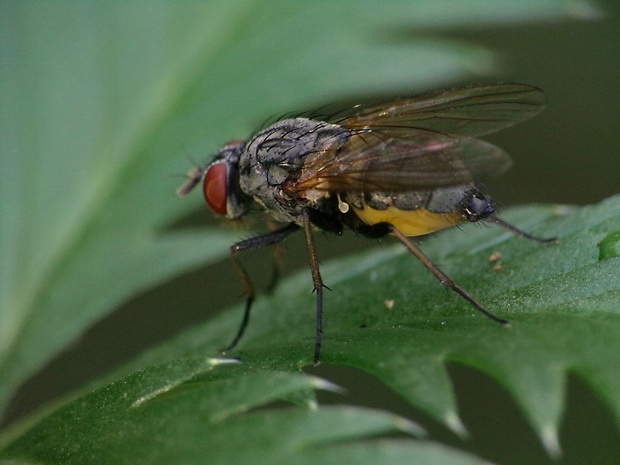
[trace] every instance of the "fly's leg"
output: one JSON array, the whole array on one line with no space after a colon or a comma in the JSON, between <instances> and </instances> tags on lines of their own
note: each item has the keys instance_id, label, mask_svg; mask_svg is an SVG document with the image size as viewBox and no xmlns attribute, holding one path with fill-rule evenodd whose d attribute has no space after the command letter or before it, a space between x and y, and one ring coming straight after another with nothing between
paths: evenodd
<instances>
[{"instance_id":1,"label":"fly's leg","mask_svg":"<svg viewBox=\"0 0 620 465\"><path fill-rule=\"evenodd\" d=\"M238 255L242 252L280 243L300 227L292 223L280 229L267 234L251 238L241 241L231 246L231 254L232 260L244 288L245 293L247 297L245 309L242 321L237 333L232 342L220 350L224 353L234 348L242 337L249 323L250 313L256 295L255 289L249 276L242 264Z\"/></svg>"},{"instance_id":2,"label":"fly's leg","mask_svg":"<svg viewBox=\"0 0 620 465\"><path fill-rule=\"evenodd\" d=\"M268 294L270 294L274 292L280 280L281 274L283 267L283 248L281 243L276 243L273 247L272 257L273 263L272 275L269 283L266 289Z\"/></svg>"},{"instance_id":3,"label":"fly's leg","mask_svg":"<svg viewBox=\"0 0 620 465\"><path fill-rule=\"evenodd\" d=\"M526 232L521 230L515 226L511 224L506 222L500 218L494 215L490 215L487 219L493 222L516 235L517 236L536 242L543 243L558 243L559 239L555 237L549 238L541 238L530 234Z\"/></svg>"},{"instance_id":4,"label":"fly's leg","mask_svg":"<svg viewBox=\"0 0 620 465\"><path fill-rule=\"evenodd\" d=\"M315 366L319 364L322 340L323 295L323 290L325 287L322 280L319 269L319 265L312 233L310 220L308 212L305 209L302 214L305 237L312 277L314 289L317 295L316 308L316 327L315 346L313 362Z\"/></svg>"},{"instance_id":5,"label":"fly's leg","mask_svg":"<svg viewBox=\"0 0 620 465\"><path fill-rule=\"evenodd\" d=\"M511 326L509 322L496 316L487 310L481 305L464 290L460 287L448 276L435 265L418 247L408 240L408 238L392 225L388 225L391 234L399 240L407 249L414 256L445 286L456 293L467 301L477 310L492 320L497 322L507 327Z\"/></svg>"},{"instance_id":6,"label":"fly's leg","mask_svg":"<svg viewBox=\"0 0 620 465\"><path fill-rule=\"evenodd\" d=\"M282 275L282 271L284 266L283 253L283 247L281 242L273 245L272 250L272 261L273 265L271 278L266 288L267 294L272 294L276 289ZM274 222L270 222L267 224L269 231L273 232L278 230L278 224Z\"/></svg>"}]
</instances>

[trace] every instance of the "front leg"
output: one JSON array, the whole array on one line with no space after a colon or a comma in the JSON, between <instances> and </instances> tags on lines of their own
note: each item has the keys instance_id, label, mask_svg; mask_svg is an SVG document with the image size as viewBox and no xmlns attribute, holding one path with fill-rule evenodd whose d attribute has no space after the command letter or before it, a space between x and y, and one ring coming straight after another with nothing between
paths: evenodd
<instances>
[{"instance_id":1,"label":"front leg","mask_svg":"<svg viewBox=\"0 0 620 465\"><path fill-rule=\"evenodd\" d=\"M249 322L251 308L255 298L255 289L249 276L242 264L238 256L242 252L280 243L300 228L296 224L292 223L280 229L263 235L250 238L236 243L231 246L231 258L244 288L247 297L245 309L241 324L234 339L225 347L220 351L224 353L235 347L242 337Z\"/></svg>"}]
</instances>

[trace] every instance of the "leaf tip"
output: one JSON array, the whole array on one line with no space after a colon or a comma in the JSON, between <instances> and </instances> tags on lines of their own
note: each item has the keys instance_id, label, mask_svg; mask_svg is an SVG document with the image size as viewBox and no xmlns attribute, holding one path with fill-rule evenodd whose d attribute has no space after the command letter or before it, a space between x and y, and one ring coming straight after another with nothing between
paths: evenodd
<instances>
[{"instance_id":1,"label":"leaf tip","mask_svg":"<svg viewBox=\"0 0 620 465\"><path fill-rule=\"evenodd\" d=\"M425 438L427 435L427 431L421 426L415 422L411 420L402 417L397 420L397 428L402 431L418 438Z\"/></svg>"},{"instance_id":2,"label":"leaf tip","mask_svg":"<svg viewBox=\"0 0 620 465\"><path fill-rule=\"evenodd\" d=\"M449 412L445 417L444 421L447 427L462 439L466 439L469 437L469 433L459 417L455 412Z\"/></svg>"},{"instance_id":3,"label":"leaf tip","mask_svg":"<svg viewBox=\"0 0 620 465\"><path fill-rule=\"evenodd\" d=\"M562 456L562 452L560 444L556 427L552 425L549 425L542 428L540 434L540 439L543 446L551 458L558 459Z\"/></svg>"},{"instance_id":4,"label":"leaf tip","mask_svg":"<svg viewBox=\"0 0 620 465\"><path fill-rule=\"evenodd\" d=\"M347 392L346 389L322 378L316 377L311 377L312 379L311 384L313 388L332 392L341 394L345 394Z\"/></svg>"}]
</instances>

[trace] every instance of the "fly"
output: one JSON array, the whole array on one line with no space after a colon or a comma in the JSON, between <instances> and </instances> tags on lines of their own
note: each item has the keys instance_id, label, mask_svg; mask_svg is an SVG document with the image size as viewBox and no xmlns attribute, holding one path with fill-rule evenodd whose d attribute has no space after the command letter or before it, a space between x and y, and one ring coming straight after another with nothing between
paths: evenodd
<instances>
[{"instance_id":1,"label":"fly","mask_svg":"<svg viewBox=\"0 0 620 465\"><path fill-rule=\"evenodd\" d=\"M255 293L254 286L238 258L241 252L279 243L296 231L304 232L316 298L316 327L314 363L319 364L322 343L323 285L312 233L317 229L341 234L346 227L369 238L394 236L445 286L459 295L485 316L503 325L509 324L487 310L443 272L408 238L425 235L465 222L491 221L524 238L539 242L556 242L555 238L544 239L533 236L498 218L492 199L485 193L479 181L505 172L511 164L509 156L499 148L478 138L531 118L545 108L545 95L539 88L523 84L494 84L459 88L390 101L376 105L359 105L326 118L300 117L284 119L256 133L246 141L234 141L224 145L207 166L194 169L178 192L184 196L201 182L206 203L214 213L228 219L240 219L256 204L276 222L282 224L280 229L239 242L231 246L231 255L246 290L247 298L243 320L233 340L223 351L232 350L240 340L248 324Z\"/></svg>"}]
</instances>

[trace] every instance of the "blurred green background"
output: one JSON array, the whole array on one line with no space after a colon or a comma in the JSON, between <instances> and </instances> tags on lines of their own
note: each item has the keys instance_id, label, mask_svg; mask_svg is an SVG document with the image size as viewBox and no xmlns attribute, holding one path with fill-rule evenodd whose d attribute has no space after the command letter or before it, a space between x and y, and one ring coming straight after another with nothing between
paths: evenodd
<instances>
[{"instance_id":1,"label":"blurred green background","mask_svg":"<svg viewBox=\"0 0 620 465\"><path fill-rule=\"evenodd\" d=\"M602 4L605 16L593 20L545 21L529 25L491 24L439 30L430 23L428 32L416 30L416 34L467 41L497 53L498 62L492 74L484 76L475 75L458 83L512 81L534 84L542 88L548 97L548 109L535 119L488 138L505 149L514 159L513 169L501 178L488 183L491 192L500 205L540 202L584 205L617 193L620 168L618 135L620 122L620 2L610 1ZM227 261L185 275L133 299L88 330L80 339L22 387L10 408L8 420L14 419L112 369L149 346L209 317L205 310L205 294L210 298L209 311L215 312L237 300L240 290L232 269ZM350 391L347 401L390 409L421 421L432 431L430 435L492 458L498 448L515 463L545 463L549 460L510 398L499 387L475 372L461 367L452 368L463 416L474 438L464 444L440 426L412 411L389 392L360 373L338 367L323 366L309 371L347 387ZM561 439L568 463L610 463L620 455L620 446L615 450L597 450L596 443L611 445L619 432L602 405L578 381L570 379L567 412ZM364 247L374 247L373 243L348 235L343 238L319 237L317 246L322 261L340 253L349 253ZM286 244L286 265L288 272L306 266L305 250L299 236ZM183 228L218 224L204 208L185 219ZM183 173L189 167L186 157L203 158L203 153L186 153L181 149L169 156L178 158L178 173ZM268 253L258 252L249 268L260 269L262 261L270 259ZM228 133L216 137L223 143L229 139L248 137L247 133ZM341 398L326 396L325 402L342 402ZM246 122L249 127L260 125L261 120ZM361 385L373 387L365 390L354 389ZM408 35L409 31L404 27L398 34ZM500 425L495 411L502 411ZM348 99L365 96L345 95ZM316 106L330 102L317 101Z\"/></svg>"}]
</instances>

